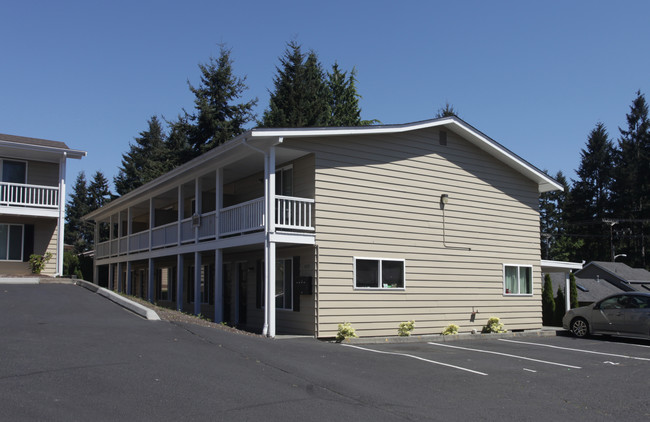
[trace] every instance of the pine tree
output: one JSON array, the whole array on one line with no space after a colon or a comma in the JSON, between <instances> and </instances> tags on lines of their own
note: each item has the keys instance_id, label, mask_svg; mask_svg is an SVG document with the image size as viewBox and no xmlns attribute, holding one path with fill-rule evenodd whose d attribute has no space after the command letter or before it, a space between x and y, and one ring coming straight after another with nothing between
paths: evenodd
<instances>
[{"instance_id":1,"label":"pine tree","mask_svg":"<svg viewBox=\"0 0 650 422\"><path fill-rule=\"evenodd\" d=\"M567 209L567 218L571 223L571 231L583 240L583 246L577 253L576 259L582 258L589 260L609 260L609 226L602 221L612 217L612 183L614 171L613 163L614 149L605 127L602 123L597 123L595 128L590 132L585 149L581 149L581 162L577 171L578 179L574 182L570 197L570 205Z\"/></svg>"},{"instance_id":2,"label":"pine tree","mask_svg":"<svg viewBox=\"0 0 650 422\"><path fill-rule=\"evenodd\" d=\"M98 170L95 173L88 187L88 213L102 207L109 202L112 198L108 181L102 172Z\"/></svg>"},{"instance_id":3,"label":"pine tree","mask_svg":"<svg viewBox=\"0 0 650 422\"><path fill-rule=\"evenodd\" d=\"M140 186L158 177L171 169L166 159L168 155L166 150L165 135L157 116L153 116L148 122L148 130L140 132L140 136L135 138L135 144L131 144L129 152L124 154L122 160L122 167L118 170L118 174L114 179L114 183L118 194L123 195Z\"/></svg>"},{"instance_id":4,"label":"pine tree","mask_svg":"<svg viewBox=\"0 0 650 422\"><path fill-rule=\"evenodd\" d=\"M447 101L446 100L445 106L438 109L437 113L435 117L437 118L458 116L458 111Z\"/></svg>"},{"instance_id":5,"label":"pine tree","mask_svg":"<svg viewBox=\"0 0 650 422\"><path fill-rule=\"evenodd\" d=\"M236 77L233 73L231 51L222 47L218 58L210 57L208 64L198 64L201 72L201 82L198 87L194 87L188 82L189 88L195 96L195 114L189 115L189 119L193 124L189 140L195 154L200 154L211 149L244 132L246 124L254 120L253 108L257 102L257 98L244 103L236 103L248 88L245 83L245 78Z\"/></svg>"},{"instance_id":6,"label":"pine tree","mask_svg":"<svg viewBox=\"0 0 650 422\"><path fill-rule=\"evenodd\" d=\"M553 324L555 316L555 310L556 304L553 295L553 288L551 279L550 274L546 273L544 277L544 283L542 293L542 315L543 325L548 326Z\"/></svg>"},{"instance_id":7,"label":"pine tree","mask_svg":"<svg viewBox=\"0 0 650 422\"><path fill-rule=\"evenodd\" d=\"M583 243L582 239L573 237L567 222L567 205L570 201L570 191L567 180L563 173L559 170L554 179L563 186L563 191L557 191L545 192L541 194L539 199L541 242L542 257L549 260L568 261L575 259L575 251L579 249Z\"/></svg>"},{"instance_id":8,"label":"pine tree","mask_svg":"<svg viewBox=\"0 0 650 422\"><path fill-rule=\"evenodd\" d=\"M621 134L615 156L615 166L613 190L613 206L616 218L634 220L618 226L619 230L628 229L632 234L622 242L631 265L645 267L646 263L645 250L645 234L648 230L646 220L650 219L650 121L648 115L648 106L644 95L638 90L629 111L626 116L627 124L627 129L618 128Z\"/></svg>"},{"instance_id":9,"label":"pine tree","mask_svg":"<svg viewBox=\"0 0 650 422\"><path fill-rule=\"evenodd\" d=\"M359 95L356 90L356 72L353 68L348 77L346 71L341 71L337 63L332 66L332 72L328 74L328 79L327 83L330 93L329 102L331 113L329 121L329 125L338 127L347 126L359 126L363 124L361 118L361 111L359 107Z\"/></svg>"},{"instance_id":10,"label":"pine tree","mask_svg":"<svg viewBox=\"0 0 650 422\"><path fill-rule=\"evenodd\" d=\"M76 252L80 253L88 250L91 240L87 236L86 223L82 221L82 216L88 213L88 192L85 174L82 170L77 177L69 200L66 206L66 221L64 238L65 244L73 245Z\"/></svg>"},{"instance_id":11,"label":"pine tree","mask_svg":"<svg viewBox=\"0 0 650 422\"><path fill-rule=\"evenodd\" d=\"M330 97L323 71L316 54L312 51L306 56L301 50L301 46L294 42L290 42L285 51L284 56L280 58L280 67L276 67L277 74L274 78L274 91L271 93L269 107L264 113L263 120L259 123L263 127L302 127L329 126L331 111L329 104Z\"/></svg>"}]
</instances>

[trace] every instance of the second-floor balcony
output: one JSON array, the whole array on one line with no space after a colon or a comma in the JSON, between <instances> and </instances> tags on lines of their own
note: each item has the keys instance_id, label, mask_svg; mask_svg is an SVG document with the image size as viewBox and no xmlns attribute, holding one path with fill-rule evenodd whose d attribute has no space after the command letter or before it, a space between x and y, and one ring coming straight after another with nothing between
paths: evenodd
<instances>
[{"instance_id":1,"label":"second-floor balcony","mask_svg":"<svg viewBox=\"0 0 650 422\"><path fill-rule=\"evenodd\" d=\"M172 247L190 243L216 239L263 231L267 222L265 215L264 202L264 196L246 202L223 208L219 212L213 211L158 226L150 230L146 230L98 243L96 249L96 255L98 259L127 254L134 254L168 247ZM313 199L277 195L275 199L274 227L277 232L309 233L315 230L313 220L314 203Z\"/></svg>"},{"instance_id":2,"label":"second-floor balcony","mask_svg":"<svg viewBox=\"0 0 650 422\"><path fill-rule=\"evenodd\" d=\"M34 212L39 209L49 211L58 210L59 204L59 187L15 183L0 182L0 207L16 208L16 213L20 213L20 209L29 209Z\"/></svg>"}]
</instances>

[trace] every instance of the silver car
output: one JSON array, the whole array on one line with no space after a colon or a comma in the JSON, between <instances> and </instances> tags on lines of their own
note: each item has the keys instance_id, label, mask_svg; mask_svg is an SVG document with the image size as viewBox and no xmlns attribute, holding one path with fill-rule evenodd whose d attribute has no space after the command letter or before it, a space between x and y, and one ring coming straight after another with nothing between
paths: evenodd
<instances>
[{"instance_id":1,"label":"silver car","mask_svg":"<svg viewBox=\"0 0 650 422\"><path fill-rule=\"evenodd\" d=\"M627 292L609 296L593 304L569 310L564 316L562 322L565 329L570 330L576 337L584 337L590 334L597 334L616 335L632 337L650 338L650 293L632 292Z\"/></svg>"}]
</instances>

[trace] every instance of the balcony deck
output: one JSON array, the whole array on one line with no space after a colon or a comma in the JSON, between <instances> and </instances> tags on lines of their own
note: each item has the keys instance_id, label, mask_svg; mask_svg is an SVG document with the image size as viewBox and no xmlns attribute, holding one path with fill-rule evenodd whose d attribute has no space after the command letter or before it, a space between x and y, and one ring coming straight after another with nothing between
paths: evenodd
<instances>
[{"instance_id":1,"label":"balcony deck","mask_svg":"<svg viewBox=\"0 0 650 422\"><path fill-rule=\"evenodd\" d=\"M264 210L264 198L260 197L250 201L223 208L219 212L213 211L156 227L136 233L99 243L96 247L96 258L100 259L129 254L134 254L191 243L217 239L217 220L219 225L218 238L226 238L260 231L264 231L266 220ZM295 233L313 233L315 230L313 222L314 199L283 196L275 196L275 217L274 221L276 230Z\"/></svg>"},{"instance_id":2,"label":"balcony deck","mask_svg":"<svg viewBox=\"0 0 650 422\"><path fill-rule=\"evenodd\" d=\"M28 215L50 216L54 217L58 216L59 198L59 187L14 183L4 182L0 182L0 210L5 214Z\"/></svg>"}]
</instances>

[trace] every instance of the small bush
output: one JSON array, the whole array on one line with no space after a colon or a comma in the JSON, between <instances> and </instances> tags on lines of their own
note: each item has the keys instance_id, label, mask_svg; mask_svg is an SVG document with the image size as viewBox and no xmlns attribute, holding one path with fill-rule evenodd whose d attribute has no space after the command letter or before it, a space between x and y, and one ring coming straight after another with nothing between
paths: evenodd
<instances>
[{"instance_id":1,"label":"small bush","mask_svg":"<svg viewBox=\"0 0 650 422\"><path fill-rule=\"evenodd\" d=\"M411 321L402 322L399 324L398 331L398 336L410 336L411 334L411 330L412 332L415 327L415 321L413 320Z\"/></svg>"},{"instance_id":2,"label":"small bush","mask_svg":"<svg viewBox=\"0 0 650 422\"><path fill-rule=\"evenodd\" d=\"M507 332L507 331L502 323L500 323L500 319L497 317L490 317L486 326L483 327L482 332L483 333L503 333Z\"/></svg>"},{"instance_id":3,"label":"small bush","mask_svg":"<svg viewBox=\"0 0 650 422\"><path fill-rule=\"evenodd\" d=\"M454 335L458 334L459 326L454 324L448 324L450 325L446 326L442 333L442 335Z\"/></svg>"},{"instance_id":4,"label":"small bush","mask_svg":"<svg viewBox=\"0 0 650 422\"><path fill-rule=\"evenodd\" d=\"M344 339L351 338L358 338L358 336L355 332L355 330L351 325L351 323L347 322L338 325L338 330L336 338L336 341L339 342L343 341Z\"/></svg>"},{"instance_id":5,"label":"small bush","mask_svg":"<svg viewBox=\"0 0 650 422\"><path fill-rule=\"evenodd\" d=\"M32 273L36 274L40 274L49 260L52 258L52 254L50 252L46 252L44 255L32 254L29 259L29 263Z\"/></svg>"}]
</instances>

